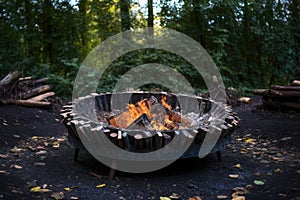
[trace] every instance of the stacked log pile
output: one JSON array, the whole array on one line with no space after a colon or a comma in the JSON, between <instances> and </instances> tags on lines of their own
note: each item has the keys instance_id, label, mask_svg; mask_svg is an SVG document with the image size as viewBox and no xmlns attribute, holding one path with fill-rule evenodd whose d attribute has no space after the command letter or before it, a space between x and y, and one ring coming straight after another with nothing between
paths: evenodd
<instances>
[{"instance_id":1,"label":"stacked log pile","mask_svg":"<svg viewBox=\"0 0 300 200\"><path fill-rule=\"evenodd\" d=\"M48 78L34 79L31 77L19 77L20 73L17 71L13 71L8 74L2 79L0 81L0 105L15 104L29 107L33 107L44 108L48 109L52 107L52 103L47 100L47 98L55 96L55 93L51 91L51 86L47 84Z\"/></svg>"},{"instance_id":2,"label":"stacked log pile","mask_svg":"<svg viewBox=\"0 0 300 200\"><path fill-rule=\"evenodd\" d=\"M259 95L261 95L263 99L263 103L266 107L270 108L281 109L286 109L299 111L300 109L300 80L294 80L290 86L273 85L269 88L271 89L258 89L254 90L254 94Z\"/></svg>"}]
</instances>

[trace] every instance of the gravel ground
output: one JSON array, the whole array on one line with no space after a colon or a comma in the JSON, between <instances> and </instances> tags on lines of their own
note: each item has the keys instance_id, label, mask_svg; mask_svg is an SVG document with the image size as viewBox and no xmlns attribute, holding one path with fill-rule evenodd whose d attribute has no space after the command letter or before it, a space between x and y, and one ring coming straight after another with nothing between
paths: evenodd
<instances>
[{"instance_id":1,"label":"gravel ground","mask_svg":"<svg viewBox=\"0 0 300 200\"><path fill-rule=\"evenodd\" d=\"M208 156L203 159L183 159L175 162L163 169L154 172L139 174L133 174L121 172L117 172L114 180L108 180L109 169L94 159L87 152L81 152L79 156L80 162L73 162L73 149L67 145L66 137L67 131L59 121L59 107L49 111L33 108L28 108L10 105L0 108L0 199L103 199L107 200L128 199L159 199L163 197L198 200L229 199L259 199L272 200L279 199L300 200L300 160L299 153L300 113L290 112L269 111L261 108L259 99L255 97L255 102L249 105L245 104L233 107L241 119L239 129L234 133L232 142L222 153L222 161L218 162L214 154Z\"/></svg>"}]
</instances>

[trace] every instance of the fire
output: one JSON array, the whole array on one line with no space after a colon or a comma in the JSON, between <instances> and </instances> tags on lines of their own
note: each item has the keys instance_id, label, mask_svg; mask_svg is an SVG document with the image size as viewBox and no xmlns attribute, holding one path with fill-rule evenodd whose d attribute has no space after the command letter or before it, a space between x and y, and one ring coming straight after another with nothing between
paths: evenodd
<instances>
[{"instance_id":1,"label":"fire","mask_svg":"<svg viewBox=\"0 0 300 200\"><path fill-rule=\"evenodd\" d=\"M143 99L135 104L127 104L127 110L109 119L109 124L119 128L127 128L141 118L142 118L142 115L146 115L147 117L143 116L144 118L141 120L147 120L147 123L151 125L151 129L158 130L175 130L179 128L178 123L182 122L178 116L173 116L175 112L171 110L173 108L167 102L167 96L165 95L161 97L160 103L151 101L147 99ZM150 97L152 98L157 99L154 97Z\"/></svg>"},{"instance_id":2,"label":"fire","mask_svg":"<svg viewBox=\"0 0 300 200\"><path fill-rule=\"evenodd\" d=\"M145 99L138 102L137 101L137 105L132 104L128 104L128 112L129 110L131 120L134 121L138 118L143 114L146 114L148 118L150 117L150 113L149 106L151 109L151 102Z\"/></svg>"},{"instance_id":3,"label":"fire","mask_svg":"<svg viewBox=\"0 0 300 200\"><path fill-rule=\"evenodd\" d=\"M170 110L172 109L171 105L167 104L166 100L167 98L167 96L163 95L165 96L162 96L161 100L161 104L166 108Z\"/></svg>"}]
</instances>

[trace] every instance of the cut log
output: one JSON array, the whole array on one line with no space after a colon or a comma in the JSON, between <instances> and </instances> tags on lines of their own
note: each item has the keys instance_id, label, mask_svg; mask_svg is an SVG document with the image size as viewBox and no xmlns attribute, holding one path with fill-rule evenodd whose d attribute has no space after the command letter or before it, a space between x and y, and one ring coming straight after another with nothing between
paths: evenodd
<instances>
[{"instance_id":1,"label":"cut log","mask_svg":"<svg viewBox=\"0 0 300 200\"><path fill-rule=\"evenodd\" d=\"M33 107L44 108L48 109L51 108L51 103L49 102L38 102L30 100L4 100L0 102L4 105L12 104L19 105L20 105L28 107Z\"/></svg>"},{"instance_id":2,"label":"cut log","mask_svg":"<svg viewBox=\"0 0 300 200\"><path fill-rule=\"evenodd\" d=\"M15 71L11 72L5 76L1 81L0 79L0 86L3 86L7 85L19 77L19 75L20 75L18 71Z\"/></svg>"},{"instance_id":3,"label":"cut log","mask_svg":"<svg viewBox=\"0 0 300 200\"><path fill-rule=\"evenodd\" d=\"M270 89L269 90L267 89L256 89L255 91L254 89L254 94L265 96L272 97L300 97L300 91L282 91Z\"/></svg>"},{"instance_id":4,"label":"cut log","mask_svg":"<svg viewBox=\"0 0 300 200\"><path fill-rule=\"evenodd\" d=\"M237 100L240 102L244 103L249 104L253 102L252 98L248 97L241 97Z\"/></svg>"},{"instance_id":5,"label":"cut log","mask_svg":"<svg viewBox=\"0 0 300 200\"><path fill-rule=\"evenodd\" d=\"M28 79L29 80L24 80L20 83L22 84L25 84L29 86L35 86L40 84L44 84L50 79L46 78L42 78L40 79L34 80Z\"/></svg>"},{"instance_id":6,"label":"cut log","mask_svg":"<svg viewBox=\"0 0 300 200\"><path fill-rule=\"evenodd\" d=\"M25 81L32 80L32 77L30 76L26 77L22 77L17 80L19 81Z\"/></svg>"},{"instance_id":7,"label":"cut log","mask_svg":"<svg viewBox=\"0 0 300 200\"><path fill-rule=\"evenodd\" d=\"M27 99L34 96L47 92L51 90L51 87L48 85L43 85L45 86L40 86L32 89L23 93L22 92L19 96L20 99Z\"/></svg>"},{"instance_id":8,"label":"cut log","mask_svg":"<svg viewBox=\"0 0 300 200\"><path fill-rule=\"evenodd\" d=\"M267 89L255 89L253 93L256 95L261 95L267 91Z\"/></svg>"},{"instance_id":9,"label":"cut log","mask_svg":"<svg viewBox=\"0 0 300 200\"><path fill-rule=\"evenodd\" d=\"M271 89L275 90L286 91L300 91L300 87L296 86L283 86L277 85L273 85L272 84Z\"/></svg>"},{"instance_id":10,"label":"cut log","mask_svg":"<svg viewBox=\"0 0 300 200\"><path fill-rule=\"evenodd\" d=\"M27 100L36 101L41 101L47 98L55 95L55 93L53 92L49 92L42 94L29 99Z\"/></svg>"},{"instance_id":11,"label":"cut log","mask_svg":"<svg viewBox=\"0 0 300 200\"><path fill-rule=\"evenodd\" d=\"M296 91L282 91L272 90L273 89L269 90L269 92L270 94L275 96L278 97L300 97L300 92Z\"/></svg>"},{"instance_id":12,"label":"cut log","mask_svg":"<svg viewBox=\"0 0 300 200\"><path fill-rule=\"evenodd\" d=\"M300 86L300 80L294 80L292 83L292 85L299 86Z\"/></svg>"}]
</instances>

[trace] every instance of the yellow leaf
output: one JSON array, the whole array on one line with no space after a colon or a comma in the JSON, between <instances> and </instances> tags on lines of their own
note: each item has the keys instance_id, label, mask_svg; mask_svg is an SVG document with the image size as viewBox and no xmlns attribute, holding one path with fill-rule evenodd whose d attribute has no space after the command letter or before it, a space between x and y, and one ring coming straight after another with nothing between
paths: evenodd
<instances>
[{"instance_id":1,"label":"yellow leaf","mask_svg":"<svg viewBox=\"0 0 300 200\"><path fill-rule=\"evenodd\" d=\"M68 187L64 188L65 191L69 191L72 190Z\"/></svg>"},{"instance_id":2,"label":"yellow leaf","mask_svg":"<svg viewBox=\"0 0 300 200\"><path fill-rule=\"evenodd\" d=\"M235 179L239 177L239 175L237 174L229 174L230 179L231 178L234 178Z\"/></svg>"},{"instance_id":3,"label":"yellow leaf","mask_svg":"<svg viewBox=\"0 0 300 200\"><path fill-rule=\"evenodd\" d=\"M37 186L32 188L31 187L30 192L39 192L41 188L40 186Z\"/></svg>"},{"instance_id":4,"label":"yellow leaf","mask_svg":"<svg viewBox=\"0 0 300 200\"><path fill-rule=\"evenodd\" d=\"M97 188L102 188L106 186L106 184L100 184L95 187Z\"/></svg>"},{"instance_id":5,"label":"yellow leaf","mask_svg":"<svg viewBox=\"0 0 300 200\"><path fill-rule=\"evenodd\" d=\"M239 168L241 168L241 164L237 163L239 164L234 165L234 167Z\"/></svg>"},{"instance_id":6,"label":"yellow leaf","mask_svg":"<svg viewBox=\"0 0 300 200\"><path fill-rule=\"evenodd\" d=\"M56 149L59 148L60 145L59 142L56 141L52 143L52 147Z\"/></svg>"},{"instance_id":7,"label":"yellow leaf","mask_svg":"<svg viewBox=\"0 0 300 200\"><path fill-rule=\"evenodd\" d=\"M44 188L46 189L41 189L37 192L47 193L45 192L50 192L51 190Z\"/></svg>"},{"instance_id":8,"label":"yellow leaf","mask_svg":"<svg viewBox=\"0 0 300 200\"><path fill-rule=\"evenodd\" d=\"M172 200L168 197L160 197L160 200Z\"/></svg>"},{"instance_id":9,"label":"yellow leaf","mask_svg":"<svg viewBox=\"0 0 300 200\"><path fill-rule=\"evenodd\" d=\"M247 143L251 143L252 141L251 137L250 139L246 139L245 143L246 142Z\"/></svg>"}]
</instances>

